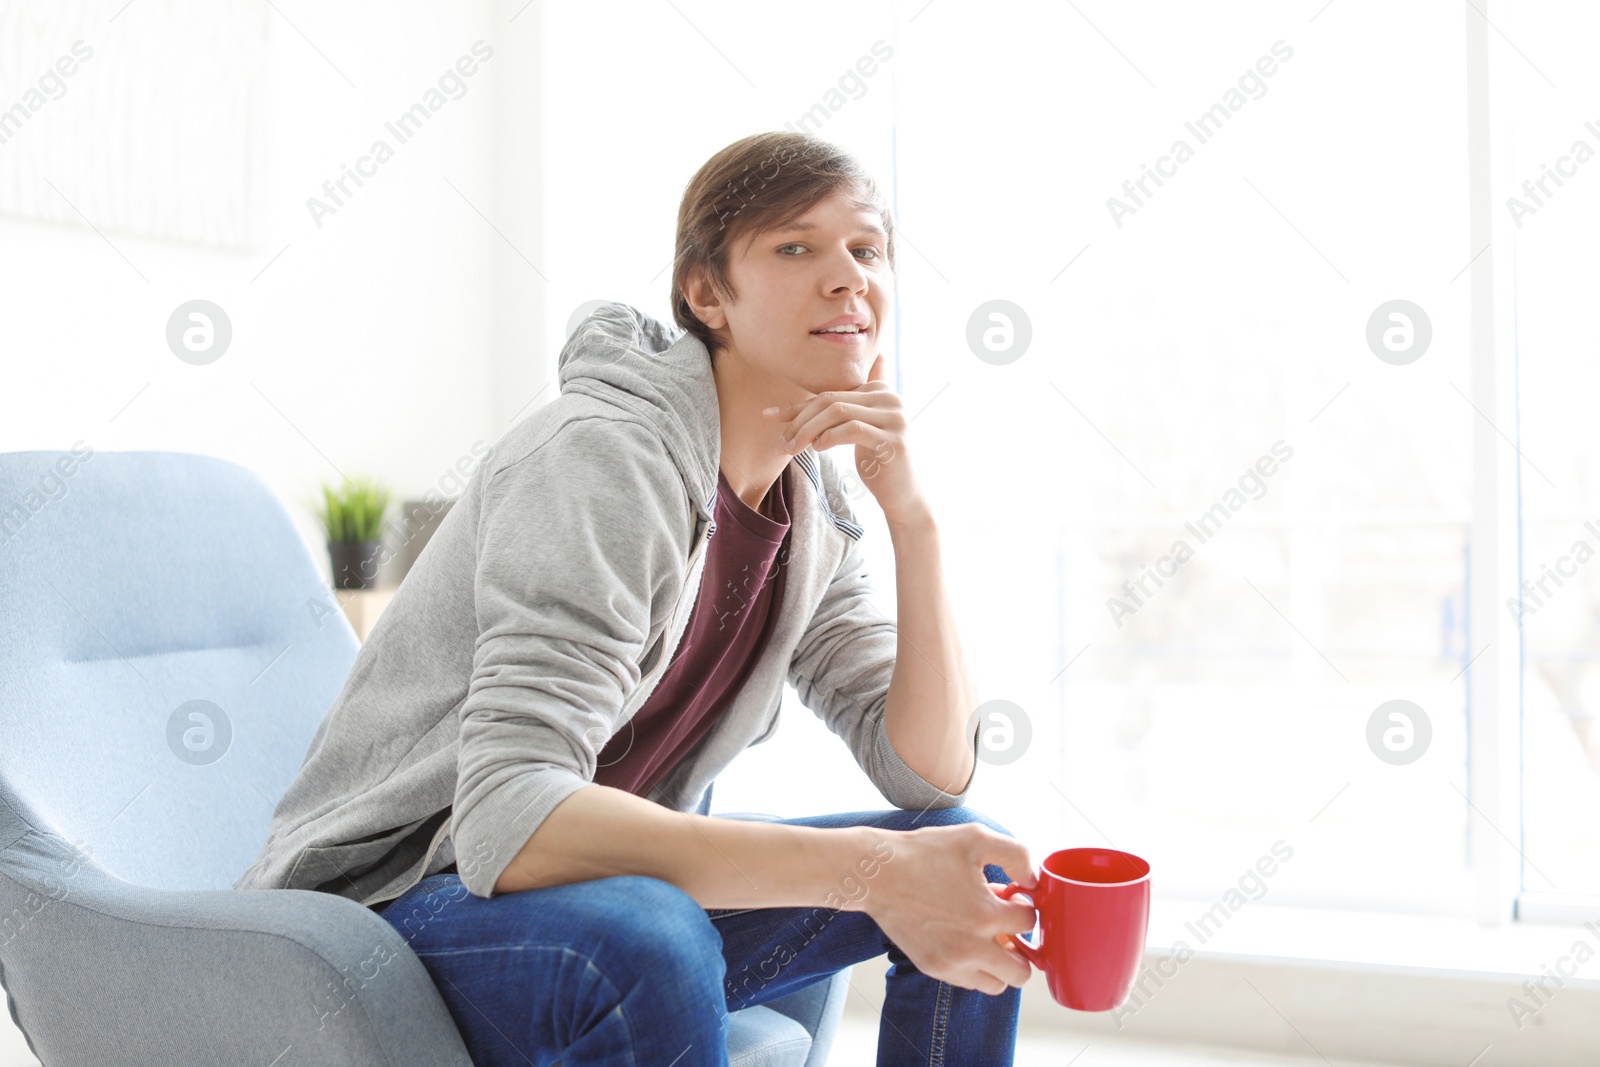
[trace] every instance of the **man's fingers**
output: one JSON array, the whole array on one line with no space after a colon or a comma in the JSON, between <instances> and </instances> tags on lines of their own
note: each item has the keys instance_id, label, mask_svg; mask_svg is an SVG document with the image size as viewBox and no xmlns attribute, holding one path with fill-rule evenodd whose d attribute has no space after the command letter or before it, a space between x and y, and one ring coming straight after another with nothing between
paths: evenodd
<instances>
[{"instance_id":1,"label":"man's fingers","mask_svg":"<svg viewBox=\"0 0 1600 1067\"><path fill-rule=\"evenodd\" d=\"M810 443L819 452L843 444L858 444L879 453L887 452L892 459L893 450L892 443L894 439L889 432L862 420L850 420L824 429ZM875 471L868 474L868 479L875 475Z\"/></svg>"},{"instance_id":2,"label":"man's fingers","mask_svg":"<svg viewBox=\"0 0 1600 1067\"><path fill-rule=\"evenodd\" d=\"M1014 897L1009 900L996 900L1000 910L995 917L993 926L1002 932L993 934L993 940L1015 958L1027 962L1017 945L1019 939L1013 935L1033 932L1038 922L1038 913L1035 907L1026 900L1019 897ZM1000 888L991 883L991 889Z\"/></svg>"},{"instance_id":3,"label":"man's fingers","mask_svg":"<svg viewBox=\"0 0 1600 1067\"><path fill-rule=\"evenodd\" d=\"M763 409L763 414L772 419L789 420L809 406L818 406L838 400L859 401L870 394L886 393L894 391L882 380L871 380L852 390L831 390L815 394L803 400L776 405Z\"/></svg>"},{"instance_id":4,"label":"man's fingers","mask_svg":"<svg viewBox=\"0 0 1600 1067\"><path fill-rule=\"evenodd\" d=\"M898 430L895 418L903 418L903 409L897 396L884 388L872 389L865 387L850 391L831 391L817 394L808 400L779 406L776 412L766 409L762 412L770 421L782 423L781 431L787 435L798 435L805 427L821 419L827 423L868 417L858 412L847 415L828 415L829 409L834 405L857 408L871 415L870 421Z\"/></svg>"},{"instance_id":5,"label":"man's fingers","mask_svg":"<svg viewBox=\"0 0 1600 1067\"><path fill-rule=\"evenodd\" d=\"M985 865L998 864L1012 880L1026 887L1037 887L1037 875L1029 850L1026 845L1014 838L997 832L979 823L968 823L976 831L972 854L975 862L980 862Z\"/></svg>"},{"instance_id":6,"label":"man's fingers","mask_svg":"<svg viewBox=\"0 0 1600 1067\"><path fill-rule=\"evenodd\" d=\"M1035 906L1017 897L997 902L1002 910L997 924L1008 933L1031 932L1035 926L1037 914Z\"/></svg>"},{"instance_id":7,"label":"man's fingers","mask_svg":"<svg viewBox=\"0 0 1600 1067\"><path fill-rule=\"evenodd\" d=\"M996 944L1000 945L1014 961L1031 968L1031 963L1016 946L1018 941L1010 934L1003 933L995 935L994 939Z\"/></svg>"},{"instance_id":8,"label":"man's fingers","mask_svg":"<svg viewBox=\"0 0 1600 1067\"><path fill-rule=\"evenodd\" d=\"M999 947L992 964L987 961L983 963L984 968L1000 977L1010 985L1021 987L1033 974L1033 965L1018 949L1010 947Z\"/></svg>"},{"instance_id":9,"label":"man's fingers","mask_svg":"<svg viewBox=\"0 0 1600 1067\"><path fill-rule=\"evenodd\" d=\"M1008 987L1021 987L1031 976L1033 967L1024 960L1011 959L1010 953L1000 949L1000 956L990 960L985 959L978 973L986 980L993 980L1000 983L1000 987L991 992L1002 992Z\"/></svg>"},{"instance_id":10,"label":"man's fingers","mask_svg":"<svg viewBox=\"0 0 1600 1067\"><path fill-rule=\"evenodd\" d=\"M1004 980L985 970L976 970L968 976L963 976L962 980L952 983L957 985L993 996L1004 992L1009 987Z\"/></svg>"},{"instance_id":11,"label":"man's fingers","mask_svg":"<svg viewBox=\"0 0 1600 1067\"><path fill-rule=\"evenodd\" d=\"M797 422L790 439L795 451L823 435L829 429L854 421L874 426L882 426L887 420L886 413L860 405L842 402L837 404L829 404L802 421Z\"/></svg>"}]
</instances>

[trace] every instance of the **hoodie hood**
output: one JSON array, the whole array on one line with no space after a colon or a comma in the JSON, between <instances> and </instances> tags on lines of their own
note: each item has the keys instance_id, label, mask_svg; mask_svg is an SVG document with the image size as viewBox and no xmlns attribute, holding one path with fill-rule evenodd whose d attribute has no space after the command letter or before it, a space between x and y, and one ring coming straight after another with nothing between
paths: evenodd
<instances>
[{"instance_id":1,"label":"hoodie hood","mask_svg":"<svg viewBox=\"0 0 1600 1067\"><path fill-rule=\"evenodd\" d=\"M562 393L580 393L627 410L656 428L703 518L712 519L720 467L720 413L710 353L697 337L623 303L607 303L596 309L578 325L560 352L557 382Z\"/></svg>"}]
</instances>

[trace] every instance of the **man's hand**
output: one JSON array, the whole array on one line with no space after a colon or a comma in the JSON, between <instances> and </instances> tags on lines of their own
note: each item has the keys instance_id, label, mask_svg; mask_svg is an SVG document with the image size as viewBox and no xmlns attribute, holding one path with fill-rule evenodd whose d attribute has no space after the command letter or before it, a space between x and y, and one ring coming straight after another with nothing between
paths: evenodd
<instances>
[{"instance_id":1,"label":"man's hand","mask_svg":"<svg viewBox=\"0 0 1600 1067\"><path fill-rule=\"evenodd\" d=\"M905 438L907 423L900 396L886 384L883 353L879 353L870 369L868 381L855 389L820 392L809 400L768 408L764 412L770 420L781 425L788 452L797 453L809 445L819 451L854 442L857 473L874 496L890 523L912 520L927 510L912 471Z\"/></svg>"},{"instance_id":2,"label":"man's hand","mask_svg":"<svg viewBox=\"0 0 1600 1067\"><path fill-rule=\"evenodd\" d=\"M995 863L1028 888L1038 884L1026 846L977 822L949 826L933 826L894 834L894 862L885 864L861 907L922 973L957 986L996 995L1011 987L1020 988L1032 974L1032 966L1016 949L1004 946L1002 937L1034 929L1036 909L1020 900L1002 900L983 874L984 864Z\"/></svg>"}]
</instances>

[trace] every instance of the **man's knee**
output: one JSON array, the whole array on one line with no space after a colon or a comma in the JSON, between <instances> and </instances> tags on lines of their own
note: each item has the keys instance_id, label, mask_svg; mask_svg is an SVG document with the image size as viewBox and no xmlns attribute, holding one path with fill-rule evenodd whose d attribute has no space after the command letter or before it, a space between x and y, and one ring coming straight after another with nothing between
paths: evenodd
<instances>
[{"instance_id":1,"label":"man's knee","mask_svg":"<svg viewBox=\"0 0 1600 1067\"><path fill-rule=\"evenodd\" d=\"M974 808L964 805L960 805L952 807L930 809L921 813L915 824L917 826L943 825L956 825L977 822L1003 835L1015 837L1012 833L997 821Z\"/></svg>"},{"instance_id":2,"label":"man's knee","mask_svg":"<svg viewBox=\"0 0 1600 1067\"><path fill-rule=\"evenodd\" d=\"M702 906L683 889L661 879L640 875L610 877L595 883L597 892L603 892L608 900L607 935L602 944L636 969L645 973L674 975L674 980L703 981L720 987L724 965L721 936Z\"/></svg>"}]
</instances>

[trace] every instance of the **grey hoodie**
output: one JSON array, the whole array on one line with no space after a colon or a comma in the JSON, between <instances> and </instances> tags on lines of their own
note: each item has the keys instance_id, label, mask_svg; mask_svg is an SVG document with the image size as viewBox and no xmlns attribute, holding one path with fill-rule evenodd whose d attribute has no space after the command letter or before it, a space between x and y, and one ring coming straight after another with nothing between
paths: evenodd
<instances>
[{"instance_id":1,"label":"grey hoodie","mask_svg":"<svg viewBox=\"0 0 1600 1067\"><path fill-rule=\"evenodd\" d=\"M687 627L712 533L720 460L720 416L709 354L703 342L625 305L609 303L586 319L559 354L560 396L511 427L484 457L372 631L274 813L268 839L234 888L320 888L371 906L397 897L426 875L455 862L469 892L487 898L504 868L561 800L592 783L600 748L647 700ZM742 690L715 725L648 796L678 811L695 811L707 785L740 751L774 734L785 679L836 735L891 805L913 810L962 804L972 782L953 795L926 781L898 756L884 732L884 705L895 661L897 628L872 603L855 520L831 459L807 447L786 466L791 522L785 593L771 636Z\"/></svg>"}]
</instances>

